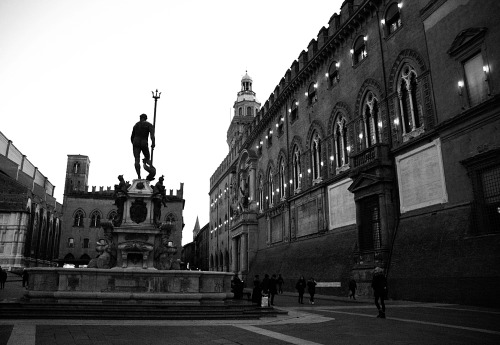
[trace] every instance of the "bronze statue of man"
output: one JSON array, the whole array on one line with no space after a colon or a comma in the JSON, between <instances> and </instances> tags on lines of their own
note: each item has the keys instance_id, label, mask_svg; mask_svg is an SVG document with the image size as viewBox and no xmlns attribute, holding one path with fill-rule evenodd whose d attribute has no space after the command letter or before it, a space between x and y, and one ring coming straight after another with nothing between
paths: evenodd
<instances>
[{"instance_id":1,"label":"bronze statue of man","mask_svg":"<svg viewBox=\"0 0 500 345\"><path fill-rule=\"evenodd\" d=\"M133 152L135 159L135 168L139 179L141 179L140 166L140 153L142 152L144 157L143 161L145 170L151 173L150 174L147 179L152 181L154 178L154 173L151 179L152 172L150 170L154 169L151 164L150 155L148 144L148 138L151 137L152 144L151 145L152 151L155 146L155 133L154 126L147 121L147 114L140 114L140 121L134 125L131 137L131 141L133 145Z\"/></svg>"}]
</instances>

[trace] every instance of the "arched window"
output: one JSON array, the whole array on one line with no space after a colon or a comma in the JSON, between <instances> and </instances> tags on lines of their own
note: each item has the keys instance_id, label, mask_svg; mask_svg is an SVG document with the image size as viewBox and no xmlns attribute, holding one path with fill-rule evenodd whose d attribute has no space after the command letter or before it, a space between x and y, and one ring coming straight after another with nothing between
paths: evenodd
<instances>
[{"instance_id":1,"label":"arched window","mask_svg":"<svg viewBox=\"0 0 500 345\"><path fill-rule=\"evenodd\" d=\"M243 115L243 110L240 106L238 109L238 115L241 116Z\"/></svg>"},{"instance_id":2,"label":"arched window","mask_svg":"<svg viewBox=\"0 0 500 345\"><path fill-rule=\"evenodd\" d=\"M84 215L82 210L78 210L75 212L74 219L74 227L83 227L83 223Z\"/></svg>"},{"instance_id":3,"label":"arched window","mask_svg":"<svg viewBox=\"0 0 500 345\"><path fill-rule=\"evenodd\" d=\"M302 172L301 171L300 152L298 146L295 146L293 153L293 187L296 192L300 189L301 185Z\"/></svg>"},{"instance_id":4,"label":"arched window","mask_svg":"<svg viewBox=\"0 0 500 345\"><path fill-rule=\"evenodd\" d=\"M311 145L311 163L313 176L313 180L319 179L321 176L321 146L320 144L321 142L319 134L315 132L312 138Z\"/></svg>"},{"instance_id":5,"label":"arched window","mask_svg":"<svg viewBox=\"0 0 500 345\"><path fill-rule=\"evenodd\" d=\"M349 161L348 155L350 151L350 147L348 143L346 121L342 114L339 114L335 123L334 136L335 144L336 160L337 168L341 168L349 165Z\"/></svg>"},{"instance_id":6,"label":"arched window","mask_svg":"<svg viewBox=\"0 0 500 345\"><path fill-rule=\"evenodd\" d=\"M101 216L100 212L96 210L91 213L91 220L90 227L92 228L96 228L100 227L100 224Z\"/></svg>"},{"instance_id":7,"label":"arched window","mask_svg":"<svg viewBox=\"0 0 500 345\"><path fill-rule=\"evenodd\" d=\"M285 198L286 194L285 195L286 187L285 167L285 165L284 158L281 158L279 166L279 189L280 187L279 193L281 199Z\"/></svg>"},{"instance_id":8,"label":"arched window","mask_svg":"<svg viewBox=\"0 0 500 345\"><path fill-rule=\"evenodd\" d=\"M379 142L380 138L379 129L377 128L381 127L381 123L379 121L379 114L378 101L371 91L366 96L365 101L363 104L363 117L365 137L365 141L366 147L370 147L374 145Z\"/></svg>"},{"instance_id":9,"label":"arched window","mask_svg":"<svg viewBox=\"0 0 500 345\"><path fill-rule=\"evenodd\" d=\"M290 118L291 122L294 122L298 117L298 108L299 102L294 99L292 102L289 110L290 114Z\"/></svg>"},{"instance_id":10,"label":"arched window","mask_svg":"<svg viewBox=\"0 0 500 345\"><path fill-rule=\"evenodd\" d=\"M107 219L113 221L115 220L117 216L117 212L114 210L109 213L107 218L109 218Z\"/></svg>"},{"instance_id":11,"label":"arched window","mask_svg":"<svg viewBox=\"0 0 500 345\"><path fill-rule=\"evenodd\" d=\"M330 65L328 72L329 87L334 86L339 82L339 72L338 67L339 69L339 64L337 61L333 61Z\"/></svg>"},{"instance_id":12,"label":"arched window","mask_svg":"<svg viewBox=\"0 0 500 345\"><path fill-rule=\"evenodd\" d=\"M251 107L247 107L247 114L245 115L250 116L252 115L252 108Z\"/></svg>"},{"instance_id":13,"label":"arched window","mask_svg":"<svg viewBox=\"0 0 500 345\"><path fill-rule=\"evenodd\" d=\"M81 171L79 171L80 169L80 164L79 162L75 162L73 166L73 171L76 175L77 174Z\"/></svg>"},{"instance_id":14,"label":"arched window","mask_svg":"<svg viewBox=\"0 0 500 345\"><path fill-rule=\"evenodd\" d=\"M74 238L68 238L67 244L68 248L74 248Z\"/></svg>"},{"instance_id":15,"label":"arched window","mask_svg":"<svg viewBox=\"0 0 500 345\"><path fill-rule=\"evenodd\" d=\"M317 92L316 94L317 84L313 82L309 85L309 87L307 93L308 101L308 105L311 105L317 101Z\"/></svg>"},{"instance_id":16,"label":"arched window","mask_svg":"<svg viewBox=\"0 0 500 345\"><path fill-rule=\"evenodd\" d=\"M421 127L419 108L420 107L417 96L418 90L417 75L415 69L409 65L403 67L398 85L399 109L402 122L402 127L403 133L409 133Z\"/></svg>"},{"instance_id":17,"label":"arched window","mask_svg":"<svg viewBox=\"0 0 500 345\"><path fill-rule=\"evenodd\" d=\"M272 207L273 205L274 190L273 177L272 171L273 170L269 169L268 174L268 191L269 203L269 207Z\"/></svg>"},{"instance_id":18,"label":"arched window","mask_svg":"<svg viewBox=\"0 0 500 345\"><path fill-rule=\"evenodd\" d=\"M362 61L362 60L366 58L367 54L366 45L366 36L362 36L358 37L351 51L353 60L353 65L355 65Z\"/></svg>"},{"instance_id":19,"label":"arched window","mask_svg":"<svg viewBox=\"0 0 500 345\"><path fill-rule=\"evenodd\" d=\"M401 27L402 24L398 5L395 1L395 3L391 4L387 10L385 17L386 34L389 35L391 34Z\"/></svg>"},{"instance_id":20,"label":"arched window","mask_svg":"<svg viewBox=\"0 0 500 345\"><path fill-rule=\"evenodd\" d=\"M267 132L266 138L267 140L267 147L272 146L273 131L270 127Z\"/></svg>"},{"instance_id":21,"label":"arched window","mask_svg":"<svg viewBox=\"0 0 500 345\"><path fill-rule=\"evenodd\" d=\"M175 215L171 213L169 213L165 218L165 222L167 222L169 224L175 224L176 220Z\"/></svg>"},{"instance_id":22,"label":"arched window","mask_svg":"<svg viewBox=\"0 0 500 345\"><path fill-rule=\"evenodd\" d=\"M259 210L262 211L264 207L264 192L263 179L261 175L259 178Z\"/></svg>"}]
</instances>

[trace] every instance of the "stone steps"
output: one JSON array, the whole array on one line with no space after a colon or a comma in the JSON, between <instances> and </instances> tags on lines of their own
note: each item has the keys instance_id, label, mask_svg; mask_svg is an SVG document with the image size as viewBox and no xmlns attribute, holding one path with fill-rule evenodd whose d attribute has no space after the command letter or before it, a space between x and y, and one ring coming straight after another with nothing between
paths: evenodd
<instances>
[{"instance_id":1,"label":"stone steps","mask_svg":"<svg viewBox=\"0 0 500 345\"><path fill-rule=\"evenodd\" d=\"M262 317L273 317L288 313L271 308L262 308L256 305L242 304L195 305L191 306L187 305L178 306L172 305L129 305L121 304L117 305L109 304L46 304L24 303L0 303L0 319L93 319L97 320L102 319L117 319L121 320L130 319L161 320L189 320L196 319L200 320L221 319L258 319Z\"/></svg>"}]
</instances>

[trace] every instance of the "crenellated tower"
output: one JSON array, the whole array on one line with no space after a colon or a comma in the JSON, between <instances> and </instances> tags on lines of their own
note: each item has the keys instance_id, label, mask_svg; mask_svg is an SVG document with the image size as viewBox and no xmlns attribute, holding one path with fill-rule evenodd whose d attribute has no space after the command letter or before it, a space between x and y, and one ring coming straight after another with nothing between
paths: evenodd
<instances>
[{"instance_id":1,"label":"crenellated tower","mask_svg":"<svg viewBox=\"0 0 500 345\"><path fill-rule=\"evenodd\" d=\"M88 156L82 155L68 155L65 184L64 193L66 195L73 191L87 191L90 161Z\"/></svg>"}]
</instances>

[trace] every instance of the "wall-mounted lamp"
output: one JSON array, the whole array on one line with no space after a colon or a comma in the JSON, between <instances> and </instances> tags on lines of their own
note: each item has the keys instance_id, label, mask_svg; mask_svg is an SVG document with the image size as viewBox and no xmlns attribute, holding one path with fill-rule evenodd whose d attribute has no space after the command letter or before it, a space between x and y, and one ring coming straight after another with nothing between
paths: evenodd
<instances>
[{"instance_id":1,"label":"wall-mounted lamp","mask_svg":"<svg viewBox=\"0 0 500 345\"><path fill-rule=\"evenodd\" d=\"M395 118L393 122L395 126L399 126L399 118Z\"/></svg>"},{"instance_id":2,"label":"wall-mounted lamp","mask_svg":"<svg viewBox=\"0 0 500 345\"><path fill-rule=\"evenodd\" d=\"M382 25L385 25L385 19L381 19L381 21L380 21Z\"/></svg>"},{"instance_id":3,"label":"wall-mounted lamp","mask_svg":"<svg viewBox=\"0 0 500 345\"><path fill-rule=\"evenodd\" d=\"M400 10L403 6L403 5L402 2L398 3L398 7Z\"/></svg>"},{"instance_id":4,"label":"wall-mounted lamp","mask_svg":"<svg viewBox=\"0 0 500 345\"><path fill-rule=\"evenodd\" d=\"M459 81L458 82L458 92L461 97L462 95L462 91L464 84L465 83L461 80Z\"/></svg>"},{"instance_id":5,"label":"wall-mounted lamp","mask_svg":"<svg viewBox=\"0 0 500 345\"><path fill-rule=\"evenodd\" d=\"M366 42L368 38L366 37L368 36L364 36L363 38L365 42Z\"/></svg>"},{"instance_id":6,"label":"wall-mounted lamp","mask_svg":"<svg viewBox=\"0 0 500 345\"><path fill-rule=\"evenodd\" d=\"M276 126L277 129L279 126L279 124L277 122L275 126Z\"/></svg>"},{"instance_id":7,"label":"wall-mounted lamp","mask_svg":"<svg viewBox=\"0 0 500 345\"><path fill-rule=\"evenodd\" d=\"M299 176L299 178L302 178L302 173L300 173Z\"/></svg>"},{"instance_id":8,"label":"wall-mounted lamp","mask_svg":"<svg viewBox=\"0 0 500 345\"><path fill-rule=\"evenodd\" d=\"M348 147L346 148L349 153L351 151L351 147L350 146L346 146Z\"/></svg>"},{"instance_id":9,"label":"wall-mounted lamp","mask_svg":"<svg viewBox=\"0 0 500 345\"><path fill-rule=\"evenodd\" d=\"M292 185L293 181L291 178L289 181L290 185Z\"/></svg>"},{"instance_id":10,"label":"wall-mounted lamp","mask_svg":"<svg viewBox=\"0 0 500 345\"><path fill-rule=\"evenodd\" d=\"M315 90L318 86L318 83L315 83L314 86Z\"/></svg>"},{"instance_id":11,"label":"wall-mounted lamp","mask_svg":"<svg viewBox=\"0 0 500 345\"><path fill-rule=\"evenodd\" d=\"M351 55L354 54L354 49L350 49L350 53Z\"/></svg>"},{"instance_id":12,"label":"wall-mounted lamp","mask_svg":"<svg viewBox=\"0 0 500 345\"><path fill-rule=\"evenodd\" d=\"M337 69L340 67L340 63L338 62L337 61L335 65Z\"/></svg>"},{"instance_id":13,"label":"wall-mounted lamp","mask_svg":"<svg viewBox=\"0 0 500 345\"><path fill-rule=\"evenodd\" d=\"M363 133L360 133L359 135L359 139L362 140L363 138Z\"/></svg>"},{"instance_id":14,"label":"wall-mounted lamp","mask_svg":"<svg viewBox=\"0 0 500 345\"><path fill-rule=\"evenodd\" d=\"M378 127L381 128L382 128L383 124L382 121L379 121L378 123Z\"/></svg>"},{"instance_id":15,"label":"wall-mounted lamp","mask_svg":"<svg viewBox=\"0 0 500 345\"><path fill-rule=\"evenodd\" d=\"M308 97L308 92L305 92L305 96Z\"/></svg>"},{"instance_id":16,"label":"wall-mounted lamp","mask_svg":"<svg viewBox=\"0 0 500 345\"><path fill-rule=\"evenodd\" d=\"M328 78L329 77L329 73L327 73L329 72L325 73L325 77Z\"/></svg>"},{"instance_id":17,"label":"wall-mounted lamp","mask_svg":"<svg viewBox=\"0 0 500 345\"><path fill-rule=\"evenodd\" d=\"M309 167L307 171L308 173L309 175L311 173L311 169Z\"/></svg>"},{"instance_id":18,"label":"wall-mounted lamp","mask_svg":"<svg viewBox=\"0 0 500 345\"><path fill-rule=\"evenodd\" d=\"M298 100L297 102L296 100L295 105L298 106L299 104Z\"/></svg>"}]
</instances>

